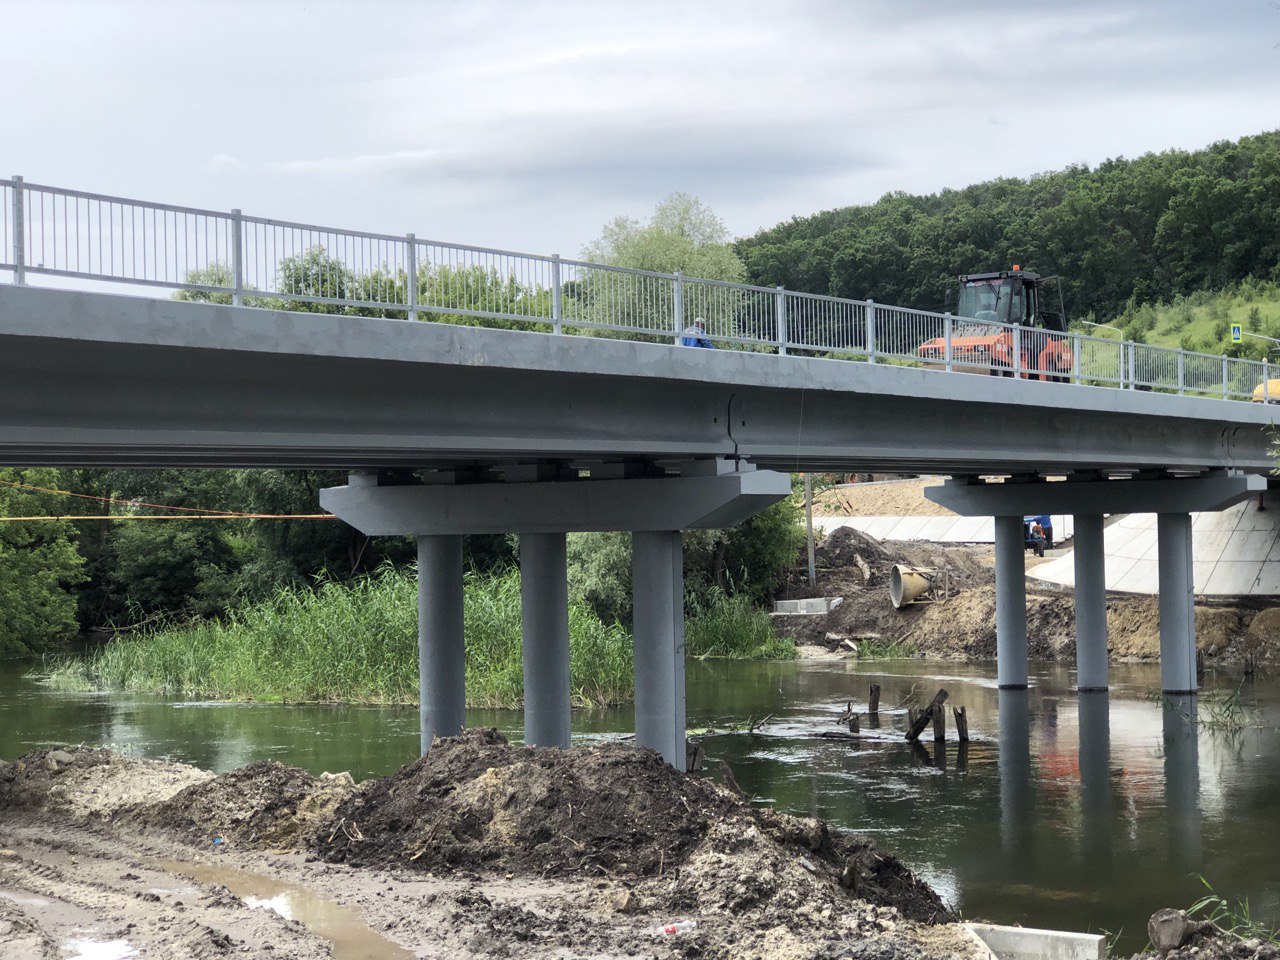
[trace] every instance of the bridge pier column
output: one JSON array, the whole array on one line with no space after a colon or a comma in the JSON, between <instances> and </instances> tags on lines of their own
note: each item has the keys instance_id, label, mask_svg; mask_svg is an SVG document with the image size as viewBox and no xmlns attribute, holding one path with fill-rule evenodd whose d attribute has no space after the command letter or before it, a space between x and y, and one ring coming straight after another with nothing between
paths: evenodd
<instances>
[{"instance_id":1,"label":"bridge pier column","mask_svg":"<svg viewBox=\"0 0 1280 960\"><path fill-rule=\"evenodd\" d=\"M636 743L654 749L669 763L682 771L686 767L685 684L682 541L680 532L633 532L633 613Z\"/></svg>"},{"instance_id":2,"label":"bridge pier column","mask_svg":"<svg viewBox=\"0 0 1280 960\"><path fill-rule=\"evenodd\" d=\"M1197 690L1191 516L1187 513L1159 513L1157 517L1161 677L1162 689L1166 694L1195 694Z\"/></svg>"},{"instance_id":3,"label":"bridge pier column","mask_svg":"<svg viewBox=\"0 0 1280 960\"><path fill-rule=\"evenodd\" d=\"M998 683L999 689L1026 689L1028 684L1028 654L1025 579L1025 543L1022 516L995 516L996 611L997 631L997 663Z\"/></svg>"},{"instance_id":4,"label":"bridge pier column","mask_svg":"<svg viewBox=\"0 0 1280 960\"><path fill-rule=\"evenodd\" d=\"M1076 514L1074 518L1074 561L1075 581L1074 596L1076 635L1077 689L1079 693L1108 690L1108 631L1106 615L1105 563L1103 521L1102 514Z\"/></svg>"},{"instance_id":5,"label":"bridge pier column","mask_svg":"<svg viewBox=\"0 0 1280 960\"><path fill-rule=\"evenodd\" d=\"M520 570L522 601L522 648L524 679L524 735L526 744L566 749L570 746L571 714L570 692L566 537L564 533L522 533L519 539Z\"/></svg>"},{"instance_id":6,"label":"bridge pier column","mask_svg":"<svg viewBox=\"0 0 1280 960\"><path fill-rule=\"evenodd\" d=\"M458 535L427 535L418 537L419 624L418 632L420 698L420 749L425 756L435 737L455 736L461 732L465 723L465 658L464 649L462 537Z\"/></svg>"}]
</instances>

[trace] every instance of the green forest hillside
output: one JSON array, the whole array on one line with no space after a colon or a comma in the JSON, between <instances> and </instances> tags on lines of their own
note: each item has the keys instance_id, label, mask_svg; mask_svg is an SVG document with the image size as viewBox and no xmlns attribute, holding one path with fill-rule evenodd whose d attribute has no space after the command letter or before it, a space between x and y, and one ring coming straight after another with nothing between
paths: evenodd
<instances>
[{"instance_id":1,"label":"green forest hillside","mask_svg":"<svg viewBox=\"0 0 1280 960\"><path fill-rule=\"evenodd\" d=\"M1217 354L1277 359L1280 339L1280 284L1249 279L1218 292L1201 291L1166 302L1143 304L1130 303L1115 317L1107 321L1112 329L1077 326L1082 332L1100 336L1119 337L1151 344ZM1230 342L1230 327L1238 322L1246 334L1240 344Z\"/></svg>"},{"instance_id":2,"label":"green forest hillside","mask_svg":"<svg viewBox=\"0 0 1280 960\"><path fill-rule=\"evenodd\" d=\"M1280 282L1280 130L1191 151L1172 150L1131 159L1111 159L1093 168L1081 165L1024 179L1005 178L925 196L891 193L869 205L842 208L792 220L739 241L736 246L754 283L929 309L945 309L956 274L1007 268L1016 263L1040 273L1062 275L1069 315L1077 319L1110 320L1147 304L1166 303L1179 323L1187 303L1176 300L1202 291L1223 291L1247 279ZM1153 339L1178 343L1184 334L1201 337L1208 301L1194 304L1188 329L1163 331L1174 324L1156 319ZM1225 309L1240 312L1239 298L1230 298Z\"/></svg>"}]
</instances>

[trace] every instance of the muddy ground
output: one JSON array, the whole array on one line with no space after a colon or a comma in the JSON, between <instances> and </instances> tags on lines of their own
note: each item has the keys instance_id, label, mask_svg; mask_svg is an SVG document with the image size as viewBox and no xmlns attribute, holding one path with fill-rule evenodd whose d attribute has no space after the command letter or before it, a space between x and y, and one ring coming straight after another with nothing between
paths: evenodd
<instances>
[{"instance_id":1,"label":"muddy ground","mask_svg":"<svg viewBox=\"0 0 1280 960\"><path fill-rule=\"evenodd\" d=\"M76 956L76 943L114 944L115 955L203 960L242 955L287 958L507 957L862 958L881 960L983 956L928 886L865 838L833 833L823 823L758 809L710 779L677 773L648 751L614 744L562 751L514 747L492 731L469 731L392 775L355 784L346 775L318 777L271 761L215 777L184 765L138 760L94 749L39 751L0 767L0 951L5 960ZM662 925L685 919L697 922L687 933L663 934Z\"/></svg>"},{"instance_id":2,"label":"muddy ground","mask_svg":"<svg viewBox=\"0 0 1280 960\"><path fill-rule=\"evenodd\" d=\"M933 544L913 541L880 541L847 527L834 530L817 548L818 591L799 581L791 586L788 596L841 596L844 601L827 616L775 618L778 627L812 649L839 651L852 643L860 648L903 642L923 656L962 659L993 659L996 653L994 571L991 548ZM1266 600L1243 600L1196 604L1197 645L1210 661L1238 663L1250 658L1266 661L1280 656L1280 610ZM1027 589L1027 626L1031 658L1073 661L1075 656L1073 599L1070 593L1048 589L1038 590L1030 580ZM1113 660L1153 660L1159 657L1158 597L1111 597L1108 601L1109 654ZM941 599L894 610L889 597L890 570L896 563L942 570Z\"/></svg>"}]
</instances>

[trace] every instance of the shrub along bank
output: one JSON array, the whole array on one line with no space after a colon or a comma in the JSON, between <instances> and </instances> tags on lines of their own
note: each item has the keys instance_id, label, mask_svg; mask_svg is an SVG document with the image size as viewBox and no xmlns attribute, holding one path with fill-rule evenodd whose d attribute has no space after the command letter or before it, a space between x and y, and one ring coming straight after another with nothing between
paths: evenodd
<instances>
[{"instance_id":1,"label":"shrub along bank","mask_svg":"<svg viewBox=\"0 0 1280 960\"><path fill-rule=\"evenodd\" d=\"M104 688L235 699L385 703L417 703L417 582L412 572L390 570L349 584L326 582L313 587L283 587L270 599L237 607L221 618L152 627L113 639L90 658L55 669L52 681L63 687L89 682ZM515 707L522 701L522 681L519 574L512 571L466 577L464 605L468 704L480 707ZM608 705L631 700L633 692L631 636L618 624L606 624L579 598L570 599L570 684L575 705ZM743 598L712 593L690 599L686 638L688 655L768 660L794 656L794 645L773 635L767 616Z\"/></svg>"}]
</instances>

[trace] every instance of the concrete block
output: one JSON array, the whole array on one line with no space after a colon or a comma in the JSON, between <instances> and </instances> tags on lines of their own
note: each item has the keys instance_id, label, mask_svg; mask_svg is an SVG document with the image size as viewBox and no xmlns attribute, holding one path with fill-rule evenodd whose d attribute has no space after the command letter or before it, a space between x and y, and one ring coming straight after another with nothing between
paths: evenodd
<instances>
[{"instance_id":1,"label":"concrete block","mask_svg":"<svg viewBox=\"0 0 1280 960\"><path fill-rule=\"evenodd\" d=\"M977 936L992 952L998 960L1106 960L1106 941L1102 935L1076 933L974 923L966 923L965 927Z\"/></svg>"},{"instance_id":2,"label":"concrete block","mask_svg":"<svg viewBox=\"0 0 1280 960\"><path fill-rule=\"evenodd\" d=\"M823 597L775 601L773 613L781 615L824 615L828 613L842 602L843 597Z\"/></svg>"}]
</instances>

